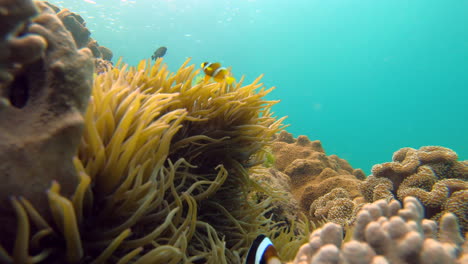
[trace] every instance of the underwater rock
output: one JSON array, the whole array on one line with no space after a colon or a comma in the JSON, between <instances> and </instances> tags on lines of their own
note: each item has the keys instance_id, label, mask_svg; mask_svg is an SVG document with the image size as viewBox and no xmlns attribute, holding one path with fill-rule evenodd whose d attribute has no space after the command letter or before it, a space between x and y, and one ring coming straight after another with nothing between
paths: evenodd
<instances>
[{"instance_id":1,"label":"underwater rock","mask_svg":"<svg viewBox=\"0 0 468 264\"><path fill-rule=\"evenodd\" d=\"M0 7L8 11L0 12L1 32L14 34L10 39L3 36L1 45L6 45L11 53L1 57L1 65L17 64L14 74L9 73L11 78L10 82L2 82L2 105L0 111L0 178L0 212L2 224L0 228L0 243L8 249L11 248L17 224L16 215L19 211L13 209L12 204L13 197L23 197L29 200L32 204L46 219L50 217L46 192L54 181L62 185L61 191L67 198L72 195L78 183L78 177L71 158L76 154L84 124L82 116L86 109L91 90L93 67L90 50L86 49L77 50L73 38L52 10L46 5L40 2L36 3L39 15L32 19L32 23L27 22L36 10L31 1L14 1L0 0ZM21 35L12 33L17 25L22 25ZM24 60L10 60L8 59L25 57L25 54L32 55Z\"/></svg>"}]
</instances>

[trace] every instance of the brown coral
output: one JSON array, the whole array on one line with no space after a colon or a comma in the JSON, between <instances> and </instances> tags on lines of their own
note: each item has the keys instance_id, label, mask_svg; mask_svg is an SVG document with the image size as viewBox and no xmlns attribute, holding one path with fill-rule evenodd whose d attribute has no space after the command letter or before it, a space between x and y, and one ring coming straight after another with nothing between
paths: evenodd
<instances>
[{"instance_id":1,"label":"brown coral","mask_svg":"<svg viewBox=\"0 0 468 264\"><path fill-rule=\"evenodd\" d=\"M77 47L80 48L86 47L90 39L91 32L86 28L84 19L79 15L68 10L68 9L64 9L56 13L57 15L63 23L66 28L71 32L75 41Z\"/></svg>"},{"instance_id":2,"label":"brown coral","mask_svg":"<svg viewBox=\"0 0 468 264\"><path fill-rule=\"evenodd\" d=\"M409 184L407 185L403 183L400 187L398 191L398 198L403 199L407 196L413 196L419 199L426 207L433 208L439 208L443 207L449 197L454 193L461 190L468 190L468 183L462 180L456 179L444 179L434 183L429 190L416 186Z\"/></svg>"},{"instance_id":3,"label":"brown coral","mask_svg":"<svg viewBox=\"0 0 468 264\"><path fill-rule=\"evenodd\" d=\"M309 215L309 219L316 223L320 223L325 219L345 225L352 223L357 210L364 201L361 197L358 187L361 180L365 179L365 175L363 171L358 169L354 170L345 160L341 159L335 155L327 156L324 151L320 141L311 141L305 136L300 136L295 140L290 133L283 131L276 136L276 140L271 147L275 157L275 167L289 176L291 189L294 198L299 201L301 209L305 214ZM340 189L347 193L346 198L333 197L336 192L340 192Z\"/></svg>"},{"instance_id":4,"label":"brown coral","mask_svg":"<svg viewBox=\"0 0 468 264\"><path fill-rule=\"evenodd\" d=\"M327 156L324 151L320 141L311 141L305 136L300 136L295 140L290 133L283 131L278 136L272 147L272 151L275 157L275 167L289 176L291 180L291 190L294 196L299 202L303 211L307 214L313 201L339 187L343 188L349 193L351 200L361 196L357 186L365 176L361 169L354 170L348 162L334 155Z\"/></svg>"},{"instance_id":5,"label":"brown coral","mask_svg":"<svg viewBox=\"0 0 468 264\"><path fill-rule=\"evenodd\" d=\"M322 228L312 233L308 244L303 245L296 256L294 264L319 263L335 263L339 264L350 263L412 263L417 264L454 263L466 257L461 253L463 240L460 235L455 217L451 214L445 214L441 220L438 240L432 235L436 233L436 223L430 220L423 219L423 208L416 198L406 197L404 203L404 208L395 200L389 203L383 200L367 205L359 212L356 225L353 231L353 239L345 244L342 240L343 234L342 227L332 223L328 223Z\"/></svg>"},{"instance_id":6,"label":"brown coral","mask_svg":"<svg viewBox=\"0 0 468 264\"><path fill-rule=\"evenodd\" d=\"M442 215L446 213L452 213L457 216L462 232L468 233L468 189L457 191L452 193L445 203L442 209L442 212L435 216L434 219L438 219Z\"/></svg>"},{"instance_id":7,"label":"brown coral","mask_svg":"<svg viewBox=\"0 0 468 264\"><path fill-rule=\"evenodd\" d=\"M113 56L113 52L108 48L104 46L100 46L98 47L100 52L102 56L102 59L107 61L111 61L111 60Z\"/></svg>"},{"instance_id":8,"label":"brown coral","mask_svg":"<svg viewBox=\"0 0 468 264\"><path fill-rule=\"evenodd\" d=\"M46 47L46 41L42 37L32 34L25 34L25 27L27 26L29 18L37 14L36 8L32 2L28 0L17 1L15 0L0 0L0 6L3 8L0 14L0 98L3 98L1 104L9 103L9 98L15 93L8 87L15 78L20 67L35 61L42 55Z\"/></svg>"},{"instance_id":9,"label":"brown coral","mask_svg":"<svg viewBox=\"0 0 468 264\"><path fill-rule=\"evenodd\" d=\"M453 178L468 179L468 168L456 161L458 157L455 152L447 148L436 146L425 146L418 150L411 148L403 148L394 153L393 158L393 162L389 162L375 165L372 169L372 175L379 177L384 177L391 180L396 191L404 179L410 175L417 173L418 167L425 165L429 166L434 172L439 179L448 178Z\"/></svg>"},{"instance_id":10,"label":"brown coral","mask_svg":"<svg viewBox=\"0 0 468 264\"><path fill-rule=\"evenodd\" d=\"M323 219L328 222L332 222L344 226L350 225L354 222L357 210L359 208L359 204L350 199L349 193L343 188L335 188L330 192L322 196L316 200L312 202L309 213L310 215L319 219Z\"/></svg>"},{"instance_id":11,"label":"brown coral","mask_svg":"<svg viewBox=\"0 0 468 264\"><path fill-rule=\"evenodd\" d=\"M457 154L453 151L449 149L437 146L422 147L418 150L410 148L403 148L393 154L393 162L375 165L372 170L373 175L371 176L362 184L360 189L367 201L371 202L383 197L376 192L383 193L386 197L391 198L394 196L401 200L408 196L413 196L419 199L426 208L427 217L437 219L444 212L448 212L444 209L448 200L453 193L467 189L468 167L466 163L457 161ZM381 185L377 188L375 182L385 179L392 181L392 187L388 186L385 187ZM452 211L455 215L460 216L467 210L460 206L460 210ZM467 223L460 218L460 225L463 230L468 230ZM450 202L460 204L461 201L457 202L452 199ZM463 199L463 196L459 195L456 199Z\"/></svg>"},{"instance_id":12,"label":"brown coral","mask_svg":"<svg viewBox=\"0 0 468 264\"><path fill-rule=\"evenodd\" d=\"M385 178L378 178L372 175L370 175L366 180L361 182L358 187L360 191L364 197L366 201L370 202L379 200L381 199L390 200L394 198L392 192L393 188L393 184L389 179Z\"/></svg>"},{"instance_id":13,"label":"brown coral","mask_svg":"<svg viewBox=\"0 0 468 264\"><path fill-rule=\"evenodd\" d=\"M95 60L95 66L97 73L101 73L107 70L112 67L112 63L109 61L112 59L113 55L112 51L104 46L100 46L97 41L90 37L91 33L86 26L86 22L80 15L69 10L65 8L61 10L60 8L48 2L43 2L55 11L67 30L70 31L76 44L78 48L82 48L86 47L90 49ZM103 67L104 63L107 66Z\"/></svg>"},{"instance_id":14,"label":"brown coral","mask_svg":"<svg viewBox=\"0 0 468 264\"><path fill-rule=\"evenodd\" d=\"M325 195L331 192L336 188L342 188L349 193L349 198L352 200L359 198L361 195L358 190L358 186L360 182L354 176L349 174L341 175L329 168L326 168L317 176L310 181L305 184L306 186L303 191L300 197L300 204L302 208L308 212L311 204L316 200ZM350 215L350 220L353 216Z\"/></svg>"},{"instance_id":15,"label":"brown coral","mask_svg":"<svg viewBox=\"0 0 468 264\"><path fill-rule=\"evenodd\" d=\"M17 224L13 220L16 212L11 206L11 196L21 196L30 200L37 210L47 218L49 217L47 196L45 192L53 181L60 183L62 187L62 192L67 198L72 195L78 183L78 178L71 158L76 154L83 126L82 114L86 108L91 90L93 66L89 49L77 50L72 37L52 11L45 5L39 2L40 15L33 20L24 30L20 47L13 48L13 52L20 52L24 49L30 48L38 53L28 59L28 63L22 64L21 69L12 76L13 80L4 87L10 96L4 99L0 114L0 174L2 183L0 187L0 206L2 222L0 233L3 245L11 246L12 231ZM27 18L16 13L20 10L29 10L30 6L26 1L22 1L10 12L0 12L8 16L0 15L0 20L8 20L10 14L14 22L18 17ZM4 8L10 8L9 1L1 0L0 5ZM47 49L42 53L41 43L46 43ZM6 44L10 46L15 45L14 41ZM25 61L9 61L17 64ZM30 61L33 57L37 60Z\"/></svg>"}]
</instances>

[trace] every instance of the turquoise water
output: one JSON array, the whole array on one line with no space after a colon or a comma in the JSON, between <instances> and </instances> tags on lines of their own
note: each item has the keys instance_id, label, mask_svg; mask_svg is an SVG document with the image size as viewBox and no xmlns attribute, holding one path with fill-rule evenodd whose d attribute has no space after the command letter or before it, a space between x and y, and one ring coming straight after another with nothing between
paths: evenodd
<instances>
[{"instance_id":1,"label":"turquoise water","mask_svg":"<svg viewBox=\"0 0 468 264\"><path fill-rule=\"evenodd\" d=\"M264 84L278 88L270 94L269 99L280 99L281 103L274 108L278 116L288 116L289 131L296 135L306 135L313 139L321 140L327 154L335 154L349 161L352 166L369 172L373 164L390 161L393 152L403 147L418 148L425 145L439 145L454 149L462 160L468 157L468 0L292 0L288 1L266 0L143 0L129 1L109 0L51 1L82 15L92 31L92 37L114 52L114 60L122 55L124 61L134 65L142 59L149 58L155 49L163 45L169 48L164 60L174 72L189 56L197 66L204 61L217 61L232 67L235 77L245 76L249 82L264 72Z\"/></svg>"}]
</instances>

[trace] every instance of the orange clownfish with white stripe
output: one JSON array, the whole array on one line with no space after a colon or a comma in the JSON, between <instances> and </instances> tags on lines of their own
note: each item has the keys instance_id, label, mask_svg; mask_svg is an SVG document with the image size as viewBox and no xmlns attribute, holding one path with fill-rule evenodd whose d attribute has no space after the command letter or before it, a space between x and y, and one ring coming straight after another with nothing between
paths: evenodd
<instances>
[{"instance_id":1,"label":"orange clownfish with white stripe","mask_svg":"<svg viewBox=\"0 0 468 264\"><path fill-rule=\"evenodd\" d=\"M246 259L245 264L282 264L282 263L274 246L270 239L264 235L259 235L254 241L249 251Z\"/></svg>"},{"instance_id":2,"label":"orange clownfish with white stripe","mask_svg":"<svg viewBox=\"0 0 468 264\"><path fill-rule=\"evenodd\" d=\"M211 77L212 78L213 78L215 82L221 82L225 79L227 84L232 84L235 80L235 78L231 76L230 72L218 62L214 63L206 62L202 62L201 67L205 74L205 80L204 78L205 83L209 81Z\"/></svg>"}]
</instances>

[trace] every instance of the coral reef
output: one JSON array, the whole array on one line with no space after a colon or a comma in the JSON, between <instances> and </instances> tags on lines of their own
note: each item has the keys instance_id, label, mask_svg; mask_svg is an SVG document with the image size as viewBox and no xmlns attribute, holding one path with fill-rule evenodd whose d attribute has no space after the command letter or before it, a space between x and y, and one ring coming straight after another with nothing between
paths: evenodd
<instances>
[{"instance_id":1,"label":"coral reef","mask_svg":"<svg viewBox=\"0 0 468 264\"><path fill-rule=\"evenodd\" d=\"M23 222L16 222L15 217L18 212L17 205L27 199L45 219L50 219L48 200L45 190L49 188L52 181L60 184L65 197L71 197L78 183L78 177L71 159L76 153L83 128L82 114L86 109L91 89L93 68L90 51L86 49L77 50L72 37L52 11L40 1L35 8L30 1L11 1L1 0L0 21L3 35L2 35L1 76L8 76L7 80L3 79L1 85L2 93L0 115L0 175L2 183L0 187L0 235L0 243L9 251L13 246L14 231L23 227ZM15 253L25 253L17 246L23 242L22 237L16 239ZM36 13L40 13L30 23L28 19Z\"/></svg>"},{"instance_id":2,"label":"coral reef","mask_svg":"<svg viewBox=\"0 0 468 264\"><path fill-rule=\"evenodd\" d=\"M324 195L313 201L310 207L309 215L312 215L319 219L325 219L330 222L336 223L342 226L348 226L352 224L355 220L356 213L362 206L364 204L359 201L354 201L349 197L349 192L342 188L338 187L339 188L335 188L328 193Z\"/></svg>"},{"instance_id":3,"label":"coral reef","mask_svg":"<svg viewBox=\"0 0 468 264\"><path fill-rule=\"evenodd\" d=\"M274 118L271 108L276 102L263 99L272 89L265 89L258 79L244 86L242 78L237 84L195 82L198 72L187 60L176 73L170 73L159 58L153 66L149 59L132 68L119 62L115 68L106 61L113 54L92 39L83 19L79 15L44 2L0 0L0 180L0 263L241 263L255 237L262 232L272 238L283 260L290 260L297 253L295 263L466 263L468 259L468 244L459 233L458 219L463 231L468 227L468 162L458 162L456 152L441 147L405 148L395 153L392 162L374 166L372 175L366 178L362 170L356 170L335 155L327 156L320 143L301 135L296 139L283 130L283 118ZM316 223L330 222L310 235L309 242L301 247L314 225L310 220ZM93 56L95 64L101 67L93 85ZM424 207L432 220L424 219ZM403 209L396 199L405 201ZM434 219L440 222L439 233Z\"/></svg>"},{"instance_id":4,"label":"coral reef","mask_svg":"<svg viewBox=\"0 0 468 264\"><path fill-rule=\"evenodd\" d=\"M426 264L435 263L465 263L467 252L462 253L462 244L464 240L460 235L456 219L453 214L448 213L442 216L439 232L437 234L437 224L431 220L424 219L424 208L415 197L405 197L403 209L399 202L394 200L389 203L384 200L380 200L364 206L357 216L356 225L353 230L353 237L351 241L343 243L343 230L341 226L333 223L329 223L312 233L308 243L303 245L299 251L293 263L298 264L315 263L386 263L422 263Z\"/></svg>"},{"instance_id":5,"label":"coral reef","mask_svg":"<svg viewBox=\"0 0 468 264\"><path fill-rule=\"evenodd\" d=\"M109 61L111 60L113 56L113 52L108 48L104 46L99 46L98 48L101 54L103 60Z\"/></svg>"},{"instance_id":6,"label":"coral reef","mask_svg":"<svg viewBox=\"0 0 468 264\"><path fill-rule=\"evenodd\" d=\"M247 198L254 188L262 189L249 178L248 170L264 162L266 148L271 142L274 134L282 129L282 119L273 118L270 107L277 102L262 99L270 90L264 89L258 79L247 85L242 85L242 80L235 86L228 86L224 83L211 83L192 86L192 80L198 72L186 63L174 74L170 74L159 59L153 67L145 60L137 68L118 67L96 77L91 100L85 115L85 128L75 165L79 174L79 182L72 197L67 196L61 183L54 182L47 192L53 220L44 219L34 206L22 199L13 203L21 225L17 232L17 246L13 252L21 252L21 258L47 260L47 263L73 263L81 261L111 262L194 263L240 263L254 238L260 233L266 233L285 245L295 238L290 230L265 217L271 207L271 199L256 203ZM7 260L20 260L19 254L1 256ZM32 251L39 255L30 257Z\"/></svg>"},{"instance_id":7,"label":"coral reef","mask_svg":"<svg viewBox=\"0 0 468 264\"><path fill-rule=\"evenodd\" d=\"M111 50L103 46L100 46L97 41L90 37L91 33L87 27L85 21L79 14L72 12L67 9L60 9L54 5L54 9L57 15L63 23L66 28L70 31L73 37L78 48L88 47L92 52L93 56L96 58L101 58L108 61L112 59L113 55ZM46 3L50 6L53 6L51 3Z\"/></svg>"},{"instance_id":8,"label":"coral reef","mask_svg":"<svg viewBox=\"0 0 468 264\"><path fill-rule=\"evenodd\" d=\"M317 223L325 220L340 223L350 223L354 219L354 215L338 215L336 212L343 210L347 212L353 212L357 210L363 199L361 194L358 189L360 182L365 179L365 175L363 171L359 169L354 169L344 160L339 158L335 155L326 156L319 140L311 141L305 136L300 136L295 140L290 133L282 131L277 137L271 148L275 157L273 166L290 177L291 192L294 198L298 200L303 212L310 216L310 219ZM340 202L334 201L335 205L324 207L327 204L317 203L312 206L313 202L333 191L336 188L341 188L347 192L346 202ZM335 199L329 195L324 199L327 201ZM320 208L319 212L316 211L318 205ZM329 213L330 208L335 212ZM352 210L348 207L353 204Z\"/></svg>"},{"instance_id":9,"label":"coral reef","mask_svg":"<svg viewBox=\"0 0 468 264\"><path fill-rule=\"evenodd\" d=\"M379 177L384 177L390 179L394 186L395 190L398 190L400 184L408 177L418 172L418 168L425 165L429 167L439 179L449 178L468 179L468 166L462 162L457 161L458 157L455 152L447 148L436 146L425 146L418 150L411 148L403 148L394 153L392 160L394 161L373 166L372 171L372 175Z\"/></svg>"},{"instance_id":10,"label":"coral reef","mask_svg":"<svg viewBox=\"0 0 468 264\"><path fill-rule=\"evenodd\" d=\"M372 202L377 200L384 199L388 201L395 199L391 191L393 190L393 184L389 179L385 178L379 178L371 175L366 178L366 180L361 182L358 187L360 192L361 192L366 201Z\"/></svg>"},{"instance_id":11,"label":"coral reef","mask_svg":"<svg viewBox=\"0 0 468 264\"><path fill-rule=\"evenodd\" d=\"M174 74L170 74L159 59L153 67L144 61L136 68L121 66L108 71L96 78L90 103L87 108L93 70L90 50L78 50L72 36L47 4L38 2L40 14L31 25L24 24L21 39L30 40L30 48L35 48L37 64L12 59L9 52L2 59L2 65L24 63L21 71L11 72L6 67L1 70L14 80L2 83L7 95L20 89L28 92L4 98L9 103L2 110L2 136L6 137L2 146L2 176L5 180L2 204L2 220L0 262L33 263L126 262L153 263L239 263L258 233L270 234L285 250L301 241L292 241L298 234L290 230L289 226L280 225L265 216L271 209L271 199L257 202L247 199L253 189L266 191L249 178L248 170L264 162L267 146L282 127L282 119L273 118L269 108L277 102L262 99L270 90L263 89L259 81L243 86L241 81L235 86L228 86L224 83L211 83L192 86L192 81L197 72L186 63ZM15 38L4 37L2 44L17 52L22 46L15 47ZM77 158L72 163L72 157L76 152L82 130L85 109L85 127ZM296 230L308 230L305 222L297 221L290 224ZM78 21L74 15L70 21Z\"/></svg>"},{"instance_id":12,"label":"coral reef","mask_svg":"<svg viewBox=\"0 0 468 264\"><path fill-rule=\"evenodd\" d=\"M391 199L396 198L401 201L408 196L412 196L418 198L425 207L428 218L437 219L446 212L453 212L459 219L461 228L464 231L468 230L468 220L467 222L468 209L464 202L468 200L468 167L466 162L457 161L458 157L454 151L443 147L433 146L422 147L418 150L410 148L403 148L394 153L392 162L375 165L372 169L372 175L364 182L360 185L360 189L367 201L371 202L381 198Z\"/></svg>"},{"instance_id":13,"label":"coral reef","mask_svg":"<svg viewBox=\"0 0 468 264\"><path fill-rule=\"evenodd\" d=\"M78 48L89 46L89 42L90 43L96 42L90 38L91 32L86 28L84 19L81 16L66 9L61 10L57 8L56 14L60 19L64 25L71 33L73 37ZM100 57L100 54L96 54L94 48L90 48L93 53L94 57ZM90 45L93 46L95 45Z\"/></svg>"},{"instance_id":14,"label":"coral reef","mask_svg":"<svg viewBox=\"0 0 468 264\"><path fill-rule=\"evenodd\" d=\"M91 51L95 60L95 69L97 73L102 73L113 67L111 60L113 56L112 52L109 48L99 45L97 41L90 37L91 33L89 29L86 27L86 23L84 19L78 14L71 11L65 8L61 10L60 8L48 2L43 2L55 11L67 30L70 31L77 47L80 48L88 47Z\"/></svg>"}]
</instances>

